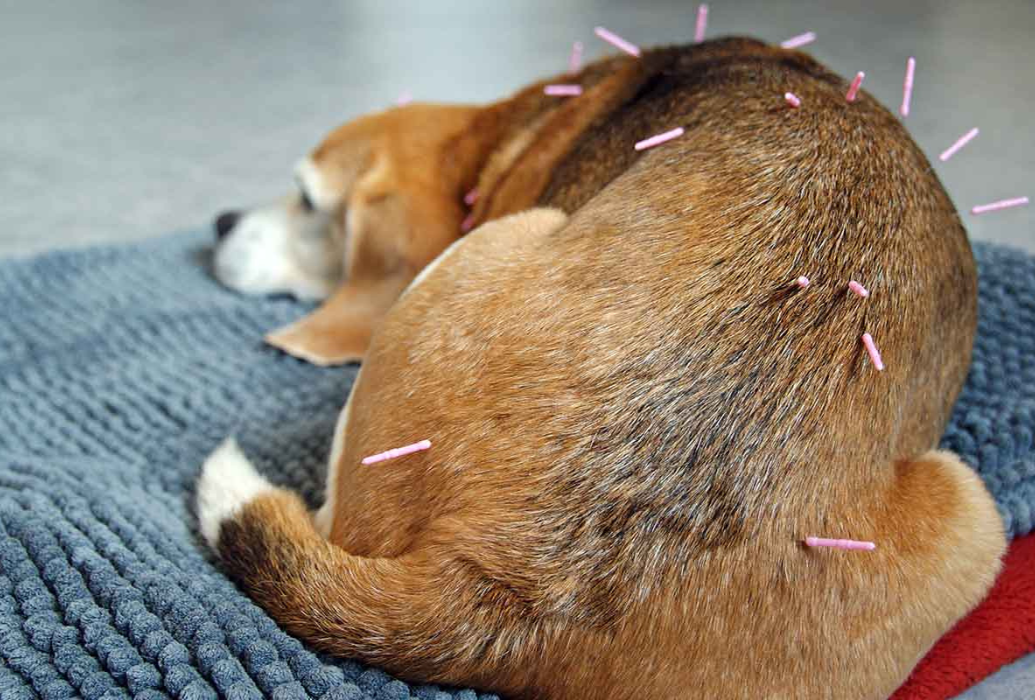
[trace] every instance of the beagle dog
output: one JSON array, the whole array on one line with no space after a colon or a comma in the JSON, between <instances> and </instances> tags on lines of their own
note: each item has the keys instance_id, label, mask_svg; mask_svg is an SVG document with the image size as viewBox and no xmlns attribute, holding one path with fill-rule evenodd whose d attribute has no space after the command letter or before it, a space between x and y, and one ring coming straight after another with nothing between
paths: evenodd
<instances>
[{"instance_id":1,"label":"beagle dog","mask_svg":"<svg viewBox=\"0 0 1035 700\"><path fill-rule=\"evenodd\" d=\"M541 82L486 108L413 105L361 119L338 130L300 166L298 195L221 227L220 277L239 289L329 297L313 315L269 337L288 352L319 362L364 361L333 438L325 505L313 514L295 494L266 482L231 440L204 463L196 497L201 532L237 584L287 630L319 650L377 665L407 680L470 686L521 699L742 698L884 698L893 692L934 642L987 594L1006 544L994 503L981 481L955 454L935 450L967 371L976 324L976 271L964 228L941 183L900 122L865 92L848 102L846 82L804 54L744 39L725 39L605 59L553 82L579 83L581 97L547 97ZM432 447L376 465L361 465L363 457L426 438ZM250 237L276 242L278 258L246 263L248 247ZM814 537L874 542L872 552L810 546ZM634 142L680 126L684 135L651 149L635 150ZM473 231L461 236L465 193L474 189Z\"/></svg>"}]
</instances>

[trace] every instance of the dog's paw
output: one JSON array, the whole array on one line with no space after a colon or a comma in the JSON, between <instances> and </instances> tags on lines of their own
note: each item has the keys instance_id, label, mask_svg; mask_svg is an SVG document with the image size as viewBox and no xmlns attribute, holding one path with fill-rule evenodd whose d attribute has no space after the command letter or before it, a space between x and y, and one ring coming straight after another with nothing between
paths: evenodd
<instances>
[{"instance_id":1,"label":"dog's paw","mask_svg":"<svg viewBox=\"0 0 1035 700\"><path fill-rule=\"evenodd\" d=\"M275 487L259 474L240 449L235 439L230 436L205 461L197 485L196 494L197 512L201 534L213 550L217 549L220 529L223 522L232 518L249 502L264 492L272 491Z\"/></svg>"}]
</instances>

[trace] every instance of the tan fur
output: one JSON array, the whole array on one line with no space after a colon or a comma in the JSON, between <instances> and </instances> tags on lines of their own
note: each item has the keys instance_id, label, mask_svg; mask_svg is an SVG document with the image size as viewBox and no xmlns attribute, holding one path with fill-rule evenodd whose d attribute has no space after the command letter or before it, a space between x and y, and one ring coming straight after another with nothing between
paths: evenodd
<instances>
[{"instance_id":1,"label":"tan fur","mask_svg":"<svg viewBox=\"0 0 1035 700\"><path fill-rule=\"evenodd\" d=\"M426 162L442 162L453 143L472 130L479 108L426 105L415 105L352 121L331 134L310 156L328 188L341 193L341 203L334 215L338 236L347 228L350 232L345 244L345 282L317 311L292 325L268 334L267 341L287 352L319 364L335 364L362 359L374 327L411 279L458 235L463 214L457 194L460 186L455 173L430 171ZM477 168L477 157L457 163L458 172Z\"/></svg>"},{"instance_id":2,"label":"tan fur","mask_svg":"<svg viewBox=\"0 0 1035 700\"><path fill-rule=\"evenodd\" d=\"M585 119L537 114L529 144L498 173L481 212L508 212L499 201L556 206L489 220L390 309L374 336L352 395L348 431L337 464L331 537L322 539L298 498L284 491L258 498L222 527L219 548L229 574L286 629L325 651L374 663L408 679L478 686L514 698L882 698L892 692L935 640L984 596L997 572L1005 538L994 504L978 478L952 454L934 451L968 367L976 316L976 272L964 231L941 185L898 121L866 94L846 105L844 82L805 56L742 39L644 52L643 60L609 59L595 85L615 100ZM874 553L806 549L807 535L875 540ZM363 456L426 437L433 448L374 467L359 466ZM634 140L684 125L686 135L650 152L633 153ZM885 353L886 372L872 368L858 338L871 331ZM867 301L846 292L850 278L870 287ZM788 110L781 101L787 89L802 97L802 110ZM530 203L509 192L508 180L536 192ZM801 273L813 280L807 291L792 284ZM477 175L463 171L457 193ZM491 163L491 147L471 162Z\"/></svg>"},{"instance_id":3,"label":"tan fur","mask_svg":"<svg viewBox=\"0 0 1035 700\"><path fill-rule=\"evenodd\" d=\"M478 183L483 192L493 192L499 179L512 171L513 162L529 149L546 122L546 117L562 104L544 97L541 86L529 88L506 100L483 107L429 104L414 104L358 119L335 130L310 156L327 189L340 193L334 213L336 235L343 236L346 229L344 283L319 309L296 323L270 333L265 340L289 353L323 366L361 360L374 328L409 282L438 254L462 235L461 223L466 215L462 197ZM530 202L512 203L510 211L526 208Z\"/></svg>"}]
</instances>

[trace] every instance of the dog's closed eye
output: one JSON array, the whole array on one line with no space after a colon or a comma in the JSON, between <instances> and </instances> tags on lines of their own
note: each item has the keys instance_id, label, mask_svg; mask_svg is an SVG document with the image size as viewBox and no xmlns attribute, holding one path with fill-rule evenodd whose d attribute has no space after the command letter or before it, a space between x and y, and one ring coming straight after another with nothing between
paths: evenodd
<instances>
[{"instance_id":1,"label":"dog's closed eye","mask_svg":"<svg viewBox=\"0 0 1035 700\"><path fill-rule=\"evenodd\" d=\"M301 207L306 213L313 212L315 208L301 179L299 178L297 182L299 189L299 199Z\"/></svg>"}]
</instances>

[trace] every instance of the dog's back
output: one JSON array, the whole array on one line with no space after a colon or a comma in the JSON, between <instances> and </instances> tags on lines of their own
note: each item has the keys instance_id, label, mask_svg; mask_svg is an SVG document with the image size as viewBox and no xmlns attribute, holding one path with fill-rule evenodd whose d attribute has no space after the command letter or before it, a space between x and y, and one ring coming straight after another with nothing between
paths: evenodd
<instances>
[{"instance_id":1,"label":"dog's back","mask_svg":"<svg viewBox=\"0 0 1035 700\"><path fill-rule=\"evenodd\" d=\"M1003 542L994 507L976 477L951 456L932 452L966 372L975 324L975 271L964 231L942 187L898 121L865 94L847 104L845 83L805 57L742 39L648 52L627 74L634 89L561 150L536 199L572 214L531 213L489 224L475 232L402 298L375 337L352 399L338 485L342 505L330 538L350 555L317 548L282 493L258 499L224 527L219 547L247 589L284 624L324 649L374 660L410 677L486 686L523 697L879 697L892 691L930 644L988 589ZM432 437L434 449L384 470L356 468L360 457L397 442L401 434ZM801 544L808 535L875 540L875 553L811 551ZM682 125L685 135L652 151L634 152L633 141ZM878 341L888 368L877 372L860 341L865 332ZM359 585L406 604L382 613ZM865 300L848 291L850 279L870 289ZM801 97L800 110L785 106L787 90Z\"/></svg>"},{"instance_id":2,"label":"dog's back","mask_svg":"<svg viewBox=\"0 0 1035 700\"><path fill-rule=\"evenodd\" d=\"M614 612L638 599L676 643L666 656L681 659L712 696L729 696L729 678L761 680L743 696L878 696L893 689L875 680L901 678L904 648L921 654L942 629L914 598L906 567L932 566L923 558L960 534L942 521L956 508L976 522L990 513L987 502L976 508L918 457L936 446L967 370L976 320L976 273L964 230L936 175L896 118L865 95L848 104L844 82L804 56L733 41L717 53L675 48L644 57L664 65L623 109L587 133L555 176L542 201L575 213L544 259L556 259L557 296L566 300L561 323L582 331L566 333L565 356L584 360L578 404L602 407L569 433L573 449L556 457L552 499L559 503L558 554L569 552L564 569L579 571L591 609ZM959 597L962 572L987 582L994 573L995 547L968 563L976 548L963 545L926 591L957 616L977 599ZM879 550L868 555L804 551L801 541L814 534L877 541ZM642 155L627 144L678 125L686 135ZM876 372L860 339L867 332L877 340L888 368ZM861 659L872 667L854 675L858 687L835 689L842 669ZM514 305L533 320L550 314L530 297ZM878 640L872 629L898 625L911 631ZM849 280L862 282L871 295L863 300L848 290ZM802 99L802 109L790 109L781 97L789 90ZM806 290L793 283L800 274L812 281ZM983 545L994 540L994 528L977 538ZM516 394L500 404L521 404Z\"/></svg>"}]
</instances>

